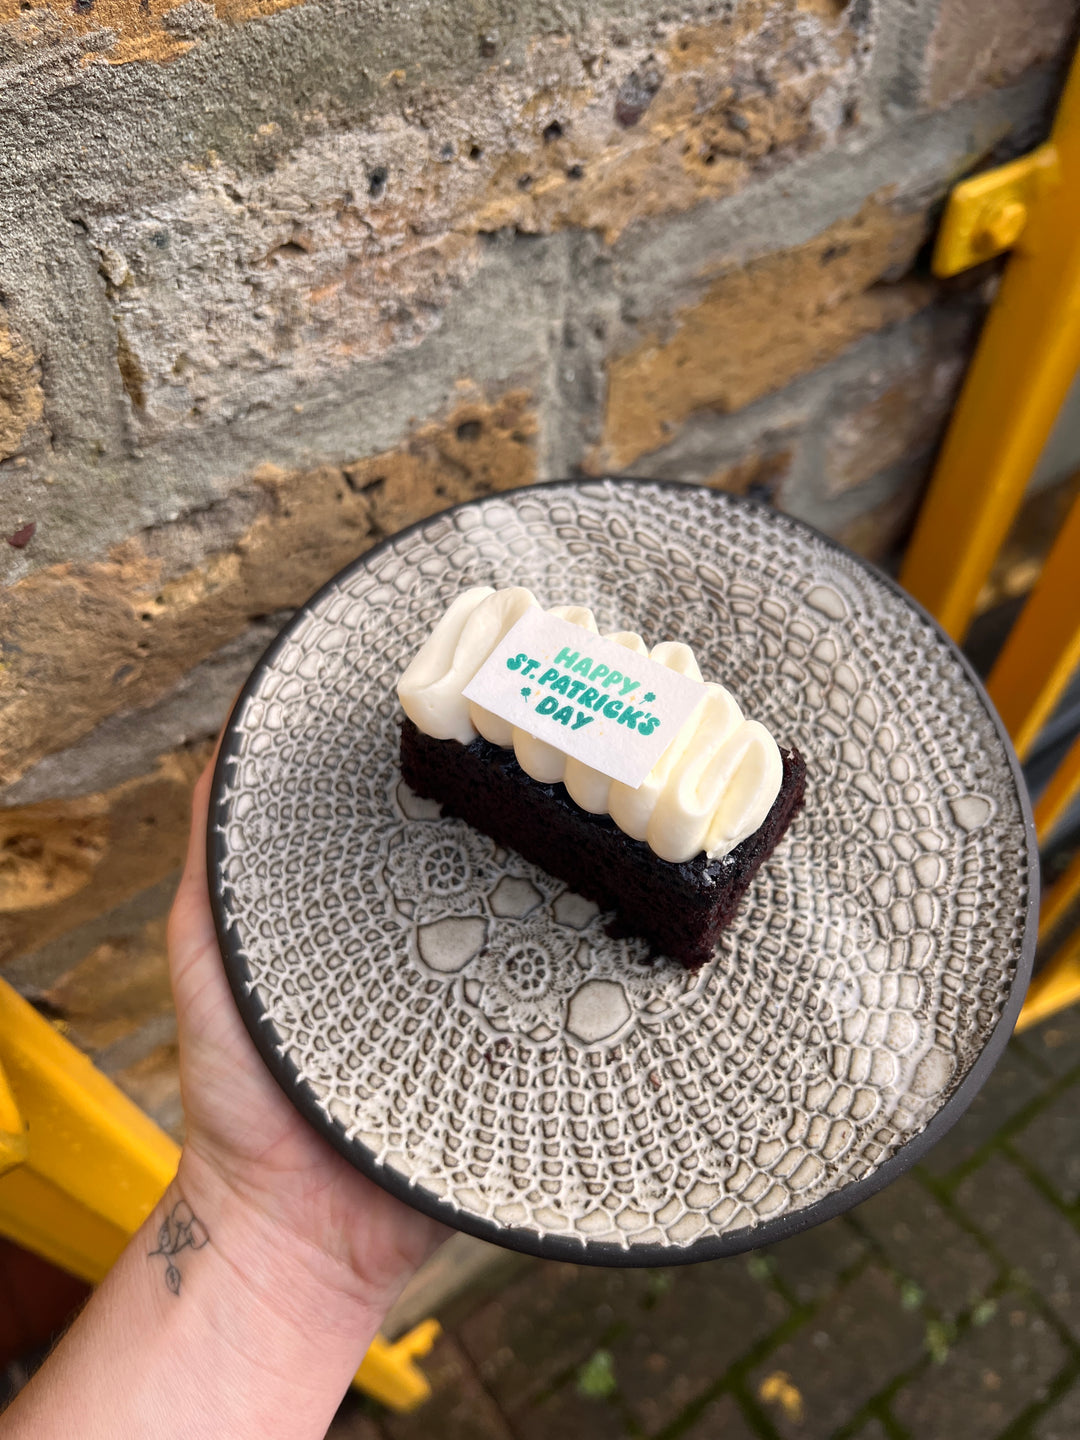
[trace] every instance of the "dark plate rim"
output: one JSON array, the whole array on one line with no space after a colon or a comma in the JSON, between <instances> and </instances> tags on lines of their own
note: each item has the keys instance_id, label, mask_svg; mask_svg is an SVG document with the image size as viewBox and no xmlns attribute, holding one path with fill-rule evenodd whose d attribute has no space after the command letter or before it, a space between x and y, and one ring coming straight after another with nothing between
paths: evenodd
<instances>
[{"instance_id":1,"label":"dark plate rim","mask_svg":"<svg viewBox=\"0 0 1080 1440\"><path fill-rule=\"evenodd\" d=\"M539 1258L582 1264L638 1268L687 1264L728 1257L777 1242L847 1212L907 1172L947 1133L966 1111L998 1061L1014 1029L1031 976L1036 946L1039 893L1039 856L1029 796L1011 740L982 683L962 651L931 614L885 572L804 521L756 501L683 481L601 476L551 480L468 500L415 522L377 543L327 581L297 611L260 657L233 704L222 738L214 771L207 832L208 889L226 975L242 1019L268 1070L300 1113L353 1166L396 1198L450 1227L486 1241ZM952 652L992 722L1008 762L1021 809L1028 850L1028 896L1024 933L1011 991L1000 1018L963 1078L925 1127L865 1177L833 1191L812 1204L757 1225L718 1235L706 1235L684 1246L649 1244L623 1246L558 1235L544 1236L526 1228L504 1227L459 1209L381 1163L362 1142L347 1137L328 1114L290 1056L278 1049L271 1019L261 1004L237 938L224 913L221 874L225 853L223 800L227 768L236 761L236 719L255 686L306 614L347 577L406 536L460 511L522 495L562 489L572 494L607 484L656 489L695 489L720 506L744 506L766 512L774 522L809 534L844 556L895 595L932 628Z\"/></svg>"}]
</instances>

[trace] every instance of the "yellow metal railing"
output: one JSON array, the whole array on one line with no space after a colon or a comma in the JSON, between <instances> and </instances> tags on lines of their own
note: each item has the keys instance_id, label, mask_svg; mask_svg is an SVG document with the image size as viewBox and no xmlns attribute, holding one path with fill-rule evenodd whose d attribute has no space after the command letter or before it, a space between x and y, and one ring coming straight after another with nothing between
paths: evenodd
<instances>
[{"instance_id":1,"label":"yellow metal railing","mask_svg":"<svg viewBox=\"0 0 1080 1440\"><path fill-rule=\"evenodd\" d=\"M957 640L963 637L985 580L1014 519L1029 480L1080 365L1080 55L1074 60L1049 141L1030 154L958 185L952 193L934 254L935 273L949 276L1010 248L1014 251L981 338L901 573L901 581ZM1023 758L1080 662L1080 500L1075 502L1035 588L988 678L988 689ZM1033 980L1017 1029L1023 1028L1080 999L1080 932L1067 940ZM1057 770L1034 812L1039 839L1044 842L1080 790L1080 739ZM1040 937L1049 937L1080 897L1079 856L1042 899Z\"/></svg>"},{"instance_id":2,"label":"yellow metal railing","mask_svg":"<svg viewBox=\"0 0 1080 1440\"><path fill-rule=\"evenodd\" d=\"M1027 485L1080 362L1080 63L1074 61L1049 142L1031 155L956 186L951 196L934 255L934 270L941 275L954 274L1012 246L1014 251L986 325L901 573L901 581L932 612L955 639L963 636L989 569L1013 521Z\"/></svg>"},{"instance_id":3,"label":"yellow metal railing","mask_svg":"<svg viewBox=\"0 0 1080 1440\"><path fill-rule=\"evenodd\" d=\"M1080 498L1073 505L1035 587L988 677L987 688L1013 739L1018 754L1023 760L1055 706L1080 659Z\"/></svg>"}]
</instances>

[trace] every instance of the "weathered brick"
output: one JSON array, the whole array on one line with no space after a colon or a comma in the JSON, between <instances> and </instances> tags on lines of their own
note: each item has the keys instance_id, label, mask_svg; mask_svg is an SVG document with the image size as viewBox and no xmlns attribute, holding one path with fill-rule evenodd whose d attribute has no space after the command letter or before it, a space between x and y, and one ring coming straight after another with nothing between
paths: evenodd
<instances>
[{"instance_id":1,"label":"weathered brick","mask_svg":"<svg viewBox=\"0 0 1080 1440\"><path fill-rule=\"evenodd\" d=\"M866 1245L857 1232L845 1218L838 1218L800 1233L770 1248L766 1254L775 1265L780 1278L800 1304L809 1304L834 1287L842 1274L852 1268L866 1254Z\"/></svg>"},{"instance_id":2,"label":"weathered brick","mask_svg":"<svg viewBox=\"0 0 1080 1440\"><path fill-rule=\"evenodd\" d=\"M935 106L945 105L965 96L1007 84L1020 76L1026 69L1061 57L1076 26L1076 8L1071 0L1028 0L1021 6L1010 0L943 0L929 47L928 101Z\"/></svg>"},{"instance_id":3,"label":"weathered brick","mask_svg":"<svg viewBox=\"0 0 1080 1440\"><path fill-rule=\"evenodd\" d=\"M192 49L196 42L176 27L174 12L189 4L189 0L123 0L95 0L92 4L75 5L66 0L40 0L32 7L23 5L20 0L0 0L0 25L6 25L13 43L30 49L76 37L87 37L86 57L116 65L134 61L167 62ZM206 15L198 17L194 28L205 28L214 18L235 23L274 13L300 3L304 0L207 0Z\"/></svg>"},{"instance_id":4,"label":"weathered brick","mask_svg":"<svg viewBox=\"0 0 1080 1440\"><path fill-rule=\"evenodd\" d=\"M247 625L243 633L184 674L180 681L156 703L108 718L75 744L38 761L22 779L0 789L0 809L30 805L46 799L66 799L112 788L132 776L152 769L158 755L198 743L218 733L239 690L255 664L292 612L280 611Z\"/></svg>"},{"instance_id":5,"label":"weathered brick","mask_svg":"<svg viewBox=\"0 0 1080 1440\"><path fill-rule=\"evenodd\" d=\"M790 1340L776 1350L753 1374L752 1384L780 1435L795 1440L824 1440L859 1411L864 1404L917 1360L924 1344L922 1319L902 1307L897 1289L883 1272L873 1267L840 1292Z\"/></svg>"},{"instance_id":6,"label":"weathered brick","mask_svg":"<svg viewBox=\"0 0 1080 1440\"><path fill-rule=\"evenodd\" d=\"M186 671L245 629L251 618L299 604L336 571L389 531L467 498L529 482L535 477L535 418L524 393L515 391L492 403L463 400L445 421L424 426L397 450L344 467L289 473L268 465L257 472L250 487L205 510L129 540L104 561L44 568L0 595L0 779L13 779L41 756L70 745L108 715L149 703L172 687Z\"/></svg>"},{"instance_id":7,"label":"weathered brick","mask_svg":"<svg viewBox=\"0 0 1080 1440\"><path fill-rule=\"evenodd\" d=\"M101 1070L114 1078L129 1071L151 1083L153 1077L163 1070L167 1072L175 1060L175 1049L178 1033L177 1016L171 1010L148 1019L142 1026L95 1053L94 1062ZM138 1068L153 1060L149 1071Z\"/></svg>"},{"instance_id":8,"label":"weathered brick","mask_svg":"<svg viewBox=\"0 0 1080 1440\"><path fill-rule=\"evenodd\" d=\"M786 1318L788 1308L766 1279L753 1279L744 1260L732 1259L671 1270L670 1287L625 1335L611 1345L619 1389L640 1425L650 1434L667 1426L690 1403L723 1377L730 1366Z\"/></svg>"},{"instance_id":9,"label":"weathered brick","mask_svg":"<svg viewBox=\"0 0 1080 1440\"><path fill-rule=\"evenodd\" d=\"M894 556L906 537L916 516L924 488L924 482L929 479L930 466L928 462L915 470L907 469L894 485L893 491L886 498L842 525L834 532L840 543L861 556L876 563L881 563Z\"/></svg>"},{"instance_id":10,"label":"weathered brick","mask_svg":"<svg viewBox=\"0 0 1080 1440\"><path fill-rule=\"evenodd\" d=\"M888 1435L881 1421L873 1418L865 1425L858 1430L852 1440L888 1440Z\"/></svg>"},{"instance_id":11,"label":"weathered brick","mask_svg":"<svg viewBox=\"0 0 1080 1440\"><path fill-rule=\"evenodd\" d=\"M754 1440L754 1434L735 1400L730 1396L724 1395L708 1404L697 1421L684 1434L686 1440Z\"/></svg>"},{"instance_id":12,"label":"weathered brick","mask_svg":"<svg viewBox=\"0 0 1080 1440\"><path fill-rule=\"evenodd\" d=\"M930 1304L947 1316L953 1316L975 1303L995 1280L998 1267L982 1246L957 1224L919 1182L910 1177L899 1180L858 1208L856 1218L883 1250L888 1260L902 1274L918 1283Z\"/></svg>"},{"instance_id":13,"label":"weathered brick","mask_svg":"<svg viewBox=\"0 0 1080 1440\"><path fill-rule=\"evenodd\" d=\"M433 1398L422 1408L409 1414L388 1416L383 1423L386 1433L393 1440L422 1440L436 1432L442 1440L511 1440L511 1435L497 1408L478 1381L467 1358L453 1338L444 1335L422 1364L433 1390Z\"/></svg>"},{"instance_id":14,"label":"weathered brick","mask_svg":"<svg viewBox=\"0 0 1080 1440\"><path fill-rule=\"evenodd\" d=\"M996 1156L962 1182L954 1197L977 1228L995 1244L1012 1266L1020 1268L1072 1333L1080 1339L1080 1234L1061 1213L1051 1206L1019 1170L1000 1156Z\"/></svg>"},{"instance_id":15,"label":"weathered brick","mask_svg":"<svg viewBox=\"0 0 1080 1440\"><path fill-rule=\"evenodd\" d=\"M385 1433L363 1408L368 1402L351 1390L342 1403L327 1432L325 1440L385 1440Z\"/></svg>"},{"instance_id":16,"label":"weathered brick","mask_svg":"<svg viewBox=\"0 0 1080 1440\"><path fill-rule=\"evenodd\" d=\"M824 492L831 497L846 492L903 459L935 449L953 405L964 370L964 354L954 354L936 358L923 354L917 367L891 381L883 391L871 381L862 387L863 394L850 395L851 408L837 415L832 423L823 461Z\"/></svg>"},{"instance_id":17,"label":"weathered brick","mask_svg":"<svg viewBox=\"0 0 1080 1440\"><path fill-rule=\"evenodd\" d=\"M539 1262L520 1280L482 1308L461 1326L457 1336L476 1364L481 1380L505 1411L513 1416L534 1395L582 1363L602 1341L610 1328L619 1324L635 1325L650 1285L649 1272L625 1269L606 1270Z\"/></svg>"},{"instance_id":18,"label":"weathered brick","mask_svg":"<svg viewBox=\"0 0 1080 1440\"><path fill-rule=\"evenodd\" d=\"M95 796L75 808L63 803L49 803L18 810L0 811L0 914L35 909L59 903L88 884L106 848L108 824L104 814L105 800Z\"/></svg>"},{"instance_id":19,"label":"weathered brick","mask_svg":"<svg viewBox=\"0 0 1080 1440\"><path fill-rule=\"evenodd\" d=\"M160 757L154 770L104 793L0 812L4 865L12 855L17 858L8 873L5 913L0 914L0 965L105 912L122 900L152 886L178 868L186 851L191 791L212 747L206 745ZM57 899L47 904L50 883L57 885Z\"/></svg>"},{"instance_id":20,"label":"weathered brick","mask_svg":"<svg viewBox=\"0 0 1080 1440\"><path fill-rule=\"evenodd\" d=\"M175 1042L157 1046L138 1061L110 1076L123 1092L178 1141L182 1139L183 1114L180 1096L178 1048Z\"/></svg>"},{"instance_id":21,"label":"weathered brick","mask_svg":"<svg viewBox=\"0 0 1080 1440\"><path fill-rule=\"evenodd\" d=\"M372 533L377 539L393 533L416 520L462 500L530 483L537 473L533 448L538 423L525 392L514 391L492 406L479 403L458 405L447 424L426 426L399 452L372 457L343 468L350 489L368 496Z\"/></svg>"},{"instance_id":22,"label":"weathered brick","mask_svg":"<svg viewBox=\"0 0 1080 1440\"><path fill-rule=\"evenodd\" d=\"M362 127L311 136L265 174L243 174L219 162L188 168L183 193L127 213L89 214L85 222L106 279L133 424L144 438L245 414L253 404L290 403L297 385L419 340L439 324L442 310L482 265L483 235L509 230L534 235L565 229L600 231L609 242L633 222L678 213L739 188L756 172L833 142L851 124L865 66L864 16L854 7L808 4L803 0L744 0L719 19L696 26L656 17L589 22L576 42L564 34L534 36L522 65L494 65L462 86L414 93L401 73L382 77L379 111Z\"/></svg>"},{"instance_id":23,"label":"weathered brick","mask_svg":"<svg viewBox=\"0 0 1080 1440\"><path fill-rule=\"evenodd\" d=\"M1013 1141L1015 1148L1038 1170L1043 1174L1060 1197L1068 1204L1073 1204L1080 1196L1080 1088L1074 1086L1064 1092L1037 1114Z\"/></svg>"},{"instance_id":24,"label":"weathered brick","mask_svg":"<svg viewBox=\"0 0 1080 1440\"><path fill-rule=\"evenodd\" d=\"M617 1404L606 1398L591 1398L581 1394L574 1380L570 1380L556 1392L514 1414L514 1440L566 1440L570 1437L586 1436L593 1440L625 1440L628 1432Z\"/></svg>"},{"instance_id":25,"label":"weathered brick","mask_svg":"<svg viewBox=\"0 0 1080 1440\"><path fill-rule=\"evenodd\" d=\"M1020 1046L1026 1052L1030 1052L1039 1063L1046 1066L1057 1075L1064 1075L1080 1067L1080 1007L1070 1007L1033 1029L1024 1033Z\"/></svg>"},{"instance_id":26,"label":"weathered brick","mask_svg":"<svg viewBox=\"0 0 1080 1440\"><path fill-rule=\"evenodd\" d=\"M93 1052L114 1044L157 1016L169 1013L172 1007L166 952L165 916L150 920L138 933L99 943L72 969L58 978L42 995L52 1011L69 1026L72 1037L84 1050Z\"/></svg>"},{"instance_id":27,"label":"weathered brick","mask_svg":"<svg viewBox=\"0 0 1080 1440\"><path fill-rule=\"evenodd\" d=\"M854 453L855 430L849 429L841 446L837 431L883 396L901 390L917 412L920 385L927 387L927 409L965 368L984 308L980 295L964 292L867 337L830 361L735 413L699 410L682 422L661 449L650 454L642 469L660 478L701 483L765 501L799 516L861 555L880 563L893 560L909 531L932 468L934 451L915 419L909 429L899 422L892 446L879 434L881 468L874 468L871 448ZM826 458L830 451L852 482L846 489L829 488Z\"/></svg>"},{"instance_id":28,"label":"weathered brick","mask_svg":"<svg viewBox=\"0 0 1080 1440\"><path fill-rule=\"evenodd\" d=\"M40 381L40 366L31 349L0 318L0 460L8 459L18 453L29 431L42 420L44 399Z\"/></svg>"},{"instance_id":29,"label":"weathered brick","mask_svg":"<svg viewBox=\"0 0 1080 1440\"><path fill-rule=\"evenodd\" d=\"M1033 1440L1074 1440L1080 1432L1080 1385L1075 1382L1067 1392L1037 1423L1032 1432Z\"/></svg>"},{"instance_id":30,"label":"weathered brick","mask_svg":"<svg viewBox=\"0 0 1080 1440\"><path fill-rule=\"evenodd\" d=\"M631 347L610 359L603 441L588 459L593 473L622 468L665 444L680 423L697 410L735 411L830 360L861 337L912 314L929 300L930 288L919 280L888 282L908 271L925 234L924 214L898 211L882 200L870 200L856 216L836 222L804 245L764 256L741 267L731 267L712 282L701 299L666 320L657 320Z\"/></svg>"},{"instance_id":31,"label":"weathered brick","mask_svg":"<svg viewBox=\"0 0 1080 1440\"><path fill-rule=\"evenodd\" d=\"M137 892L110 909L13 959L4 968L3 976L24 993L33 996L42 995L65 975L78 967L92 951L102 945L123 946L130 944L137 947L147 926L166 917L171 906L179 876L178 871L148 889Z\"/></svg>"},{"instance_id":32,"label":"weathered brick","mask_svg":"<svg viewBox=\"0 0 1080 1440\"><path fill-rule=\"evenodd\" d=\"M703 483L711 488L746 497L772 501L776 499L791 468L793 453L792 445L780 444L754 449L733 463L723 466L705 478Z\"/></svg>"},{"instance_id":33,"label":"weathered brick","mask_svg":"<svg viewBox=\"0 0 1080 1440\"><path fill-rule=\"evenodd\" d=\"M1044 1396L1047 1384L1067 1359L1066 1351L1049 1324L1024 1301L1006 1295L994 1315L985 1325L972 1327L951 1349L943 1363L931 1367L899 1392L892 1402L893 1413L913 1436L948 1436L952 1440L995 1440L1026 1407Z\"/></svg>"}]
</instances>

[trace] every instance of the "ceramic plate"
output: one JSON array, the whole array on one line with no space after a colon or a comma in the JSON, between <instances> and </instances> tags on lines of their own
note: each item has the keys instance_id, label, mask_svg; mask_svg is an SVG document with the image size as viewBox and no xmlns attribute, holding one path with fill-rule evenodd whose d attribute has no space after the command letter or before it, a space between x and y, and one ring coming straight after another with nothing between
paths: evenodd
<instances>
[{"instance_id":1,"label":"ceramic plate","mask_svg":"<svg viewBox=\"0 0 1080 1440\"><path fill-rule=\"evenodd\" d=\"M238 1006L267 1064L301 1112L357 1167L404 1200L462 1230L534 1254L601 1264L667 1264L724 1255L763 1244L850 1207L906 1168L961 1114L1005 1045L1029 977L1034 941L1037 853L1016 758L984 693L954 645L894 585L819 535L774 511L699 487L636 481L562 482L486 498L420 523L360 558L301 610L259 663L232 712L217 770L210 831L211 886L225 962ZM712 960L696 974L648 957L641 941L611 939L595 906L406 788L399 771L396 678L455 594L473 584L530 586L544 604L587 603L601 626L692 643L704 674L729 686L747 712L807 758L806 807L757 878Z\"/></svg>"}]
</instances>

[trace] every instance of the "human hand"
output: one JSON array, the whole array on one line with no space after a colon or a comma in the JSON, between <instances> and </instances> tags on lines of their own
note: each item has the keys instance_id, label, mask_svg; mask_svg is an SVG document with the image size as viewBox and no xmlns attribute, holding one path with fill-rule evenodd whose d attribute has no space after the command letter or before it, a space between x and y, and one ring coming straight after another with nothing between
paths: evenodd
<instances>
[{"instance_id":1,"label":"human hand","mask_svg":"<svg viewBox=\"0 0 1080 1440\"><path fill-rule=\"evenodd\" d=\"M188 858L169 923L169 955L179 1030L181 1083L188 1133L177 1176L48 1361L0 1420L5 1440L67 1440L77 1413L81 1440L137 1435L148 1440L201 1440L216 1434L235 1440L321 1440L363 1356L403 1283L441 1238L441 1227L395 1200L353 1169L301 1118L266 1070L238 1015L224 972L208 898L205 843L211 772L208 768L196 786Z\"/></svg>"},{"instance_id":2,"label":"human hand","mask_svg":"<svg viewBox=\"0 0 1080 1440\"><path fill-rule=\"evenodd\" d=\"M196 1215L241 1211L263 1238L271 1235L276 1257L294 1261L383 1314L407 1279L446 1234L443 1227L401 1203L359 1173L317 1134L287 1099L261 1060L239 1015L225 975L208 896L206 860L206 833L213 760L196 785L187 862L169 920L168 949L179 1031L181 1089L188 1131L179 1172L180 1191Z\"/></svg>"}]
</instances>

